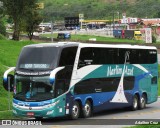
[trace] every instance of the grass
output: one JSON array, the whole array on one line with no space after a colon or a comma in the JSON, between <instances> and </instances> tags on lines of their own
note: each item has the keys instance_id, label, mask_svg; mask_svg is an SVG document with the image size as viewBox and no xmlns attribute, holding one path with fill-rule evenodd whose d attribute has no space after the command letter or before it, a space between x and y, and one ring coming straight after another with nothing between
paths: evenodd
<instances>
[{"instance_id":1,"label":"grass","mask_svg":"<svg viewBox=\"0 0 160 128\"><path fill-rule=\"evenodd\" d=\"M11 111L7 111L9 107L8 104L8 92L4 90L3 85L2 87L2 83L3 73L9 68L7 67L12 67L16 66L16 63L17 59L22 47L26 45L32 44L35 42L27 41L18 41L20 42L9 40L0 40L0 79L1 77L0 82L0 119L4 118L8 119L13 118L12 113ZM10 104L12 107L12 103L10 100ZM10 95L12 99L12 92Z\"/></svg>"},{"instance_id":2,"label":"grass","mask_svg":"<svg viewBox=\"0 0 160 128\"><path fill-rule=\"evenodd\" d=\"M140 125L136 126L126 127L124 128L159 128L160 127L159 123L158 125Z\"/></svg>"},{"instance_id":3,"label":"grass","mask_svg":"<svg viewBox=\"0 0 160 128\"><path fill-rule=\"evenodd\" d=\"M0 111L0 119L15 119L14 115L13 117L13 113L10 109L10 111Z\"/></svg>"},{"instance_id":4,"label":"grass","mask_svg":"<svg viewBox=\"0 0 160 128\"><path fill-rule=\"evenodd\" d=\"M5 96L1 96L0 99L1 103L0 107L0 111L4 111L9 110L9 102L8 98L9 100L8 96L8 92L5 92L6 95ZM10 95L10 110L12 110L12 92ZM4 92L4 91L3 90L3 92Z\"/></svg>"},{"instance_id":5,"label":"grass","mask_svg":"<svg viewBox=\"0 0 160 128\"><path fill-rule=\"evenodd\" d=\"M138 43L139 44L144 42L142 41L138 40L140 41L135 40L121 39L110 37L95 36L93 35L85 35L71 34L71 39L69 40L74 41L89 41L90 38L96 38L96 41L105 42L110 42L125 43ZM50 38L52 37L52 35L51 34L43 34L39 36L43 37ZM57 38L57 33L54 33L53 35L53 38Z\"/></svg>"}]
</instances>

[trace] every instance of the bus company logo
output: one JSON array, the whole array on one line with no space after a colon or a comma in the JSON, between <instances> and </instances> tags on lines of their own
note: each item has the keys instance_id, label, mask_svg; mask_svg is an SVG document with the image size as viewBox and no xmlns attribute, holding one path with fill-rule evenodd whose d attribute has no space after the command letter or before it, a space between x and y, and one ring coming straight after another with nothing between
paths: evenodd
<instances>
[{"instance_id":1,"label":"bus company logo","mask_svg":"<svg viewBox=\"0 0 160 128\"><path fill-rule=\"evenodd\" d=\"M121 75L123 72L123 68L120 68L117 64L114 68L110 66L108 67L107 72L107 76ZM129 68L126 66L125 65L124 74L128 75L133 76L134 71L134 67L130 68Z\"/></svg>"},{"instance_id":2,"label":"bus company logo","mask_svg":"<svg viewBox=\"0 0 160 128\"><path fill-rule=\"evenodd\" d=\"M29 110L32 110L32 107L29 107Z\"/></svg>"},{"instance_id":3,"label":"bus company logo","mask_svg":"<svg viewBox=\"0 0 160 128\"><path fill-rule=\"evenodd\" d=\"M2 120L2 125L12 125L12 124L11 120Z\"/></svg>"},{"instance_id":4,"label":"bus company logo","mask_svg":"<svg viewBox=\"0 0 160 128\"><path fill-rule=\"evenodd\" d=\"M51 73L50 71L40 72L28 72L16 71L17 74L22 75L29 75L33 76L40 75L47 75Z\"/></svg>"}]
</instances>

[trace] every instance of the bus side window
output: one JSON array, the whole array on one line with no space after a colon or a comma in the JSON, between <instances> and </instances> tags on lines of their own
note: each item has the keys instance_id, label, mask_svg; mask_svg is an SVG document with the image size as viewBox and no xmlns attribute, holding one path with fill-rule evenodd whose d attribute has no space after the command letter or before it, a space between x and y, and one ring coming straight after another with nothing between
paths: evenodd
<instances>
[{"instance_id":1,"label":"bus side window","mask_svg":"<svg viewBox=\"0 0 160 128\"><path fill-rule=\"evenodd\" d=\"M77 47L68 47L66 48L65 48L62 50L60 58L58 67L64 66L65 68L59 71L56 75L55 90L55 97L56 97L66 92L67 91L68 91L69 86L71 78L71 75L73 70L73 66L74 64L77 51Z\"/></svg>"},{"instance_id":2,"label":"bus side window","mask_svg":"<svg viewBox=\"0 0 160 128\"><path fill-rule=\"evenodd\" d=\"M93 55L92 48L82 48L81 51L78 64L78 68L84 67L84 66L88 65L93 64Z\"/></svg>"},{"instance_id":3,"label":"bus side window","mask_svg":"<svg viewBox=\"0 0 160 128\"><path fill-rule=\"evenodd\" d=\"M61 53L60 61L59 62L59 66L65 66L72 65L73 67L74 63L77 50L77 47L67 47L69 48L64 48Z\"/></svg>"},{"instance_id":4,"label":"bus side window","mask_svg":"<svg viewBox=\"0 0 160 128\"><path fill-rule=\"evenodd\" d=\"M111 49L107 49L107 64L118 64L118 49L114 48L116 49L109 48Z\"/></svg>"},{"instance_id":5,"label":"bus side window","mask_svg":"<svg viewBox=\"0 0 160 128\"><path fill-rule=\"evenodd\" d=\"M157 61L157 51L155 50L148 50L149 52L149 63L156 63Z\"/></svg>"}]
</instances>

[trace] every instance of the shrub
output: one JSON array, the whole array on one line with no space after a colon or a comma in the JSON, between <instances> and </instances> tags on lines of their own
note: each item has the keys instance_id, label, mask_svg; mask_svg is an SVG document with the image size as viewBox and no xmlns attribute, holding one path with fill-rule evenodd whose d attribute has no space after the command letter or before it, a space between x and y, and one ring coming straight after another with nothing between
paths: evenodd
<instances>
[{"instance_id":1,"label":"shrub","mask_svg":"<svg viewBox=\"0 0 160 128\"><path fill-rule=\"evenodd\" d=\"M4 35L0 34L0 40L6 40L6 37Z\"/></svg>"},{"instance_id":2,"label":"shrub","mask_svg":"<svg viewBox=\"0 0 160 128\"><path fill-rule=\"evenodd\" d=\"M3 22L1 20L0 22L0 34L1 34L5 36L6 34L6 28Z\"/></svg>"},{"instance_id":3,"label":"shrub","mask_svg":"<svg viewBox=\"0 0 160 128\"><path fill-rule=\"evenodd\" d=\"M152 36L152 43L156 43L157 40L155 36L153 34Z\"/></svg>"}]
</instances>

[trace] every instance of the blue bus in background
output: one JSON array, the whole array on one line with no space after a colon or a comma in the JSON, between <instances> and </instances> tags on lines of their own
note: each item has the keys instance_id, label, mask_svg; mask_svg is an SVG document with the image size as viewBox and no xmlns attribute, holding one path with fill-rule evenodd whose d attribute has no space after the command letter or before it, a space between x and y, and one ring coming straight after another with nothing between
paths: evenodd
<instances>
[{"instance_id":1,"label":"blue bus in background","mask_svg":"<svg viewBox=\"0 0 160 128\"><path fill-rule=\"evenodd\" d=\"M13 112L15 116L29 117L33 117L37 119L65 116L69 116L73 119L78 119L81 113L84 118L90 117L94 113L104 110L128 107L132 110L143 109L147 106L146 105L157 101L158 93L158 72L157 49L151 46L127 45L96 44L90 44L71 42L67 43L60 42L62 43L46 44L37 44L25 46L21 52L16 66L9 69L4 73L3 84L4 88L8 91L8 85L14 94L13 99ZM13 75L9 72L14 72L14 75Z\"/></svg>"}]
</instances>

